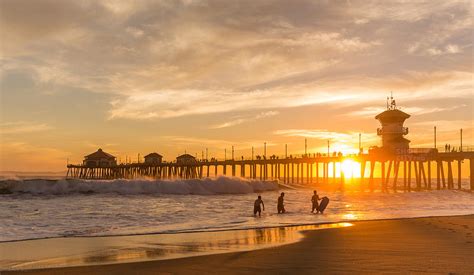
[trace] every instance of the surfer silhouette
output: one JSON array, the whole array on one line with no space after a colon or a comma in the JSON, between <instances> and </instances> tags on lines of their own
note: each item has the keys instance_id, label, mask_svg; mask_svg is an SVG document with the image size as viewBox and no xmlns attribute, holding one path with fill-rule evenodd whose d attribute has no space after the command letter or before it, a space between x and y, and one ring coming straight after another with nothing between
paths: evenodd
<instances>
[{"instance_id":1,"label":"surfer silhouette","mask_svg":"<svg viewBox=\"0 0 474 275\"><path fill-rule=\"evenodd\" d=\"M265 209L264 204L262 199L260 195L259 195L257 199L256 201L255 199L254 206L254 215L255 217L258 212L259 217L261 216L261 212L262 210L261 206L263 206L263 212Z\"/></svg>"},{"instance_id":2,"label":"surfer silhouette","mask_svg":"<svg viewBox=\"0 0 474 275\"><path fill-rule=\"evenodd\" d=\"M283 192L282 192L278 199L277 210L278 210L278 214L283 213L287 212L286 211L284 207L284 197L285 193Z\"/></svg>"},{"instance_id":3,"label":"surfer silhouette","mask_svg":"<svg viewBox=\"0 0 474 275\"><path fill-rule=\"evenodd\" d=\"M311 213L314 213L314 210L318 211L315 213L319 213L319 205L318 201L321 200L318 195L316 190L314 190L314 195L313 195L311 200L312 202L312 209Z\"/></svg>"}]
</instances>

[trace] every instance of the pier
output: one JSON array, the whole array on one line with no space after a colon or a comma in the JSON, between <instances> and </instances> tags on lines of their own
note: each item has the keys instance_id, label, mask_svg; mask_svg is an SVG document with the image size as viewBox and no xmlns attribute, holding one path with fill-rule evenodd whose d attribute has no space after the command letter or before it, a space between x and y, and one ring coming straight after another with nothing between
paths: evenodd
<instances>
[{"instance_id":1,"label":"pier","mask_svg":"<svg viewBox=\"0 0 474 275\"><path fill-rule=\"evenodd\" d=\"M374 153L343 156L313 156L305 155L293 158L266 158L242 160L226 160L218 161L198 160L193 163L187 163L165 162L157 164L137 163L125 164L103 167L91 167L84 165L68 165L67 178L74 179L135 179L139 178L162 179L192 179L210 177L216 177L220 175L239 177L257 180L278 180L283 183L291 185L297 185L340 184L342 189L344 182L348 179L341 167L349 160L361 168L357 179L361 189L378 190L401 190L408 191L438 189L463 189L474 190L474 152L468 152L454 152L440 153L436 152L420 153L414 153L387 156ZM463 161L469 161L469 184L467 188L462 187L462 165ZM377 181L375 175L377 169L378 173Z\"/></svg>"},{"instance_id":2,"label":"pier","mask_svg":"<svg viewBox=\"0 0 474 275\"><path fill-rule=\"evenodd\" d=\"M278 157L274 155L267 157L266 144L263 156L253 157L253 148L251 159L234 160L233 151L231 160L219 161L213 158L209 160L203 157L199 160L188 154L178 156L175 162L162 162L162 156L156 153L147 154L144 163L117 164L115 157L100 150L86 156L82 165L68 165L67 178L78 179L135 179L140 178L163 179L191 179L215 177L222 175L257 180L276 180L287 185L301 186L324 185L343 189L348 178L362 190L402 190L406 191L438 189L455 189L474 190L474 149L462 145L462 128L460 131L461 141L457 151L447 143L442 153L436 147L436 127L434 127L434 148L409 148L410 139L405 138L409 131L403 122L411 116L397 108L394 98L387 99L387 109L375 117L382 126L376 130L382 141L382 147L372 147L364 154L359 140L359 154L347 155L334 152L330 155L329 144L327 154L307 154L305 141L305 155ZM463 187L462 176L462 164L469 160L469 183ZM353 167L359 169L354 177ZM345 168L345 164L349 164L349 169Z\"/></svg>"}]
</instances>

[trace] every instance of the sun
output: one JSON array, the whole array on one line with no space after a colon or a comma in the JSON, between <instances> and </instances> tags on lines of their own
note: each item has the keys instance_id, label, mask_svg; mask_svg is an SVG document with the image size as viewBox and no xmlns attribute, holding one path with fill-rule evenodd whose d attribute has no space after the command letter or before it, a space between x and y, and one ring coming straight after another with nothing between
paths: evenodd
<instances>
[{"instance_id":1,"label":"sun","mask_svg":"<svg viewBox=\"0 0 474 275\"><path fill-rule=\"evenodd\" d=\"M360 163L357 162L351 159L345 159L341 164L341 172L345 174L343 175L346 177L360 177Z\"/></svg>"}]
</instances>

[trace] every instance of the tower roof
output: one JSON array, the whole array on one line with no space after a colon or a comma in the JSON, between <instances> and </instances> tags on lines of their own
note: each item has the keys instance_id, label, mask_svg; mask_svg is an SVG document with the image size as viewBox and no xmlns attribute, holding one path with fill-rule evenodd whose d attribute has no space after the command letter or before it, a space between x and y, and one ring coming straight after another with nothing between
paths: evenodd
<instances>
[{"instance_id":1,"label":"tower roof","mask_svg":"<svg viewBox=\"0 0 474 275\"><path fill-rule=\"evenodd\" d=\"M400 120L404 120L410 117L410 115L398 109L389 109L391 110L387 110L375 116L375 119L377 119L381 121L385 121L396 120L396 121Z\"/></svg>"},{"instance_id":2,"label":"tower roof","mask_svg":"<svg viewBox=\"0 0 474 275\"><path fill-rule=\"evenodd\" d=\"M113 159L116 157L112 155L103 151L103 150L99 148L98 151L95 152L86 156L85 157L85 158L90 159L99 159L104 158L109 159Z\"/></svg>"},{"instance_id":3,"label":"tower roof","mask_svg":"<svg viewBox=\"0 0 474 275\"><path fill-rule=\"evenodd\" d=\"M153 157L161 157L163 156L155 152L149 154L143 157L146 157L144 158Z\"/></svg>"},{"instance_id":4,"label":"tower roof","mask_svg":"<svg viewBox=\"0 0 474 275\"><path fill-rule=\"evenodd\" d=\"M189 154L185 154L178 156L177 159L188 158L196 159L195 158L195 157Z\"/></svg>"}]
</instances>

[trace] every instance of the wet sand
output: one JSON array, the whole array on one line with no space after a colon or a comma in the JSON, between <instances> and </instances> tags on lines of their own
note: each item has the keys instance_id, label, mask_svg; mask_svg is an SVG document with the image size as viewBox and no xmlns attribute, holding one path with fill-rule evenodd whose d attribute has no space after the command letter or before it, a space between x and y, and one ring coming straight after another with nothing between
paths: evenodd
<instances>
[{"instance_id":1,"label":"wet sand","mask_svg":"<svg viewBox=\"0 0 474 275\"><path fill-rule=\"evenodd\" d=\"M296 243L259 250L202 256L168 260L102 265L9 272L2 272L2 274L155 274L160 273L183 274L210 273L284 273L288 274L325 272L340 273L363 273L367 272L388 273L417 273L421 272L440 273L453 273L472 274L474 270L474 215L466 216L422 218L410 219L353 222L354 226L323 230L306 231L304 239Z\"/></svg>"}]
</instances>

